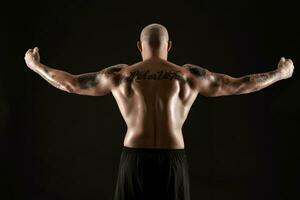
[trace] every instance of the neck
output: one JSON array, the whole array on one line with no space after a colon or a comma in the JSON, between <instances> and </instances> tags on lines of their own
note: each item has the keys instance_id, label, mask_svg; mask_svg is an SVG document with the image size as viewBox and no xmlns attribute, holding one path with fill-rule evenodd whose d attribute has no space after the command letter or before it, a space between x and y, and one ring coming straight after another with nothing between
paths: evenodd
<instances>
[{"instance_id":1,"label":"neck","mask_svg":"<svg viewBox=\"0 0 300 200\"><path fill-rule=\"evenodd\" d=\"M166 53L162 51L149 51L142 54L142 56L143 60L154 59L160 59L167 60L167 55L168 57L167 53Z\"/></svg>"}]
</instances>

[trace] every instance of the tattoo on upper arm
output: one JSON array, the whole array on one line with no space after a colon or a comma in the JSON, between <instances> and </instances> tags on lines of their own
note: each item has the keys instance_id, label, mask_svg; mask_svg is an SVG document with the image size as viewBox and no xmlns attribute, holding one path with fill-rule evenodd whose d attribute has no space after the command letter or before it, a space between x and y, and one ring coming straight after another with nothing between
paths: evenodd
<instances>
[{"instance_id":1,"label":"tattoo on upper arm","mask_svg":"<svg viewBox=\"0 0 300 200\"><path fill-rule=\"evenodd\" d=\"M224 79L224 77L220 75L214 75L213 78L212 82L211 80L211 84L213 87L217 87L221 86Z\"/></svg>"},{"instance_id":2,"label":"tattoo on upper arm","mask_svg":"<svg viewBox=\"0 0 300 200\"><path fill-rule=\"evenodd\" d=\"M92 73L90 74L86 74L79 76L77 80L78 80L79 85L81 89L85 89L96 86L99 82L98 77L97 79L98 73Z\"/></svg>"},{"instance_id":3,"label":"tattoo on upper arm","mask_svg":"<svg viewBox=\"0 0 300 200\"><path fill-rule=\"evenodd\" d=\"M90 73L84 74L79 76L77 80L81 89L87 89L93 87L95 87L99 82L99 78L100 80L101 76L110 76L116 72L118 72L122 69L121 65L115 65L104 69L99 72Z\"/></svg>"},{"instance_id":4,"label":"tattoo on upper arm","mask_svg":"<svg viewBox=\"0 0 300 200\"><path fill-rule=\"evenodd\" d=\"M119 65L115 65L115 66L110 67L106 69L105 69L103 73L112 74L116 72L118 72L122 69Z\"/></svg>"},{"instance_id":5,"label":"tattoo on upper arm","mask_svg":"<svg viewBox=\"0 0 300 200\"><path fill-rule=\"evenodd\" d=\"M192 65L188 67L188 70L194 75L198 78L202 79L206 76L207 72L207 70L199 66L194 66Z\"/></svg>"},{"instance_id":6,"label":"tattoo on upper arm","mask_svg":"<svg viewBox=\"0 0 300 200\"><path fill-rule=\"evenodd\" d=\"M214 73L210 72L206 69L196 65L188 65L188 67L189 71L199 79L204 80L202 79L206 79L210 82L211 86L216 88L227 85L231 84L235 84L237 82L233 82L231 77L225 74L218 73ZM245 78L245 82L246 80L248 78Z\"/></svg>"}]
</instances>

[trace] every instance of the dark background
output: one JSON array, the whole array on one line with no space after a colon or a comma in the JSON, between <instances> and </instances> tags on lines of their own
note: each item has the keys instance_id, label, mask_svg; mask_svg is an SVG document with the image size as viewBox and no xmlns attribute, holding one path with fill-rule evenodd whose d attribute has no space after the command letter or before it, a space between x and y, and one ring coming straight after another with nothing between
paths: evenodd
<instances>
[{"instance_id":1,"label":"dark background","mask_svg":"<svg viewBox=\"0 0 300 200\"><path fill-rule=\"evenodd\" d=\"M26 66L24 60L26 50L35 46L39 46L42 63L75 74L97 71L109 66L120 63L132 64L142 60L135 44L143 27L151 23L161 23L167 27L173 46L169 54L169 60L180 65L187 63L197 64L215 72L228 74L235 77L274 70L281 56L293 59L295 67L293 78L278 82L258 92L243 95L212 98L198 96L184 125L183 130L190 171L191 199L222 200L293 199L297 199L299 187L299 165L295 164L299 157L299 79L297 74L300 50L299 13L295 4L289 1L276 2L230 1L159 2L149 1L131 2L71 1L30 1L21 2L8 1L2 7L2 46L0 74L0 185L0 199L7 200L47 200L112 199L116 180L120 154L126 129L126 125L111 94L100 97L81 96L64 92L53 87Z\"/></svg>"}]
</instances>

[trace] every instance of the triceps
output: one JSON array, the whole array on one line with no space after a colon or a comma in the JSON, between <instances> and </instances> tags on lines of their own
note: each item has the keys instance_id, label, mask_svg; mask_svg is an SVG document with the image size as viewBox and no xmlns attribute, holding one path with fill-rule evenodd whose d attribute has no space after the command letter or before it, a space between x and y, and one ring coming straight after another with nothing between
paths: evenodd
<instances>
[{"instance_id":1,"label":"triceps","mask_svg":"<svg viewBox=\"0 0 300 200\"><path fill-rule=\"evenodd\" d=\"M191 73L197 78L200 79L204 79L208 72L208 70L206 70L206 69L199 66L188 65L188 69L190 72Z\"/></svg>"},{"instance_id":2,"label":"triceps","mask_svg":"<svg viewBox=\"0 0 300 200\"><path fill-rule=\"evenodd\" d=\"M87 73L76 75L74 75L74 81L75 89L76 93L91 95L102 96L100 95L105 94L110 90L111 84L111 82L116 73L121 70L121 69L120 65L115 65L110 67L102 69L101 71Z\"/></svg>"},{"instance_id":3,"label":"triceps","mask_svg":"<svg viewBox=\"0 0 300 200\"><path fill-rule=\"evenodd\" d=\"M97 86L97 85L99 82L99 76L100 72L91 72L93 73L89 73L78 75L76 76L76 80L80 89L89 89L89 88Z\"/></svg>"}]
</instances>

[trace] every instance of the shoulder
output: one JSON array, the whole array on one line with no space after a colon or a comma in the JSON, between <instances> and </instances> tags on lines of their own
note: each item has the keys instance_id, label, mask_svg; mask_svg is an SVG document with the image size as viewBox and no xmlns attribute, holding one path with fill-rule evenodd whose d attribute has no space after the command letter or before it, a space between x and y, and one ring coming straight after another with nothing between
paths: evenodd
<instances>
[{"instance_id":1,"label":"shoulder","mask_svg":"<svg viewBox=\"0 0 300 200\"><path fill-rule=\"evenodd\" d=\"M129 65L125 64L114 64L116 65L112 65L103 69L99 72L100 75L104 75L108 77L109 77L119 74L119 72L123 69Z\"/></svg>"},{"instance_id":2,"label":"shoulder","mask_svg":"<svg viewBox=\"0 0 300 200\"><path fill-rule=\"evenodd\" d=\"M186 64L182 65L182 67L188 70L191 74L192 75L198 77L196 78L205 77L207 75L208 71L208 70L203 67L199 66L200 65L190 64Z\"/></svg>"}]
</instances>

